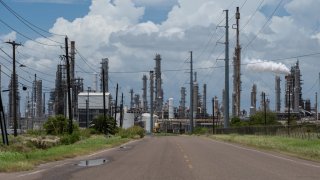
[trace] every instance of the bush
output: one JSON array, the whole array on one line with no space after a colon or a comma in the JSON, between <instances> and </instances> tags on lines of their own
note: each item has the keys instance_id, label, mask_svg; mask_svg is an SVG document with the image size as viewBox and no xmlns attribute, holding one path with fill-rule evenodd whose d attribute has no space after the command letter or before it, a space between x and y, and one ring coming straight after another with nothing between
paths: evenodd
<instances>
[{"instance_id":1,"label":"bush","mask_svg":"<svg viewBox=\"0 0 320 180\"><path fill-rule=\"evenodd\" d=\"M33 136L42 136L46 135L46 131L42 130L35 130L29 129L28 131L27 129L27 134Z\"/></svg>"},{"instance_id":2,"label":"bush","mask_svg":"<svg viewBox=\"0 0 320 180\"><path fill-rule=\"evenodd\" d=\"M118 135L122 138L133 138L137 137L142 138L145 136L145 132L144 129L139 126L133 126L127 129L119 129L119 132L116 134Z\"/></svg>"},{"instance_id":3,"label":"bush","mask_svg":"<svg viewBox=\"0 0 320 180\"><path fill-rule=\"evenodd\" d=\"M239 127L248 126L248 122L244 121L240 121L242 120L238 117L233 117L231 120L231 126L234 127Z\"/></svg>"},{"instance_id":4,"label":"bush","mask_svg":"<svg viewBox=\"0 0 320 180\"><path fill-rule=\"evenodd\" d=\"M195 127L194 132L193 130L193 134L206 134L208 132L208 128L202 127Z\"/></svg>"},{"instance_id":5,"label":"bush","mask_svg":"<svg viewBox=\"0 0 320 180\"><path fill-rule=\"evenodd\" d=\"M118 128L116 126L115 121L113 117L107 116L105 120L103 115L100 115L93 119L93 120L90 125L90 127L91 127L97 131L97 132L102 133L107 133L106 130L107 130L109 134L116 134L118 130ZM106 127L107 125L107 129Z\"/></svg>"},{"instance_id":6,"label":"bush","mask_svg":"<svg viewBox=\"0 0 320 180\"><path fill-rule=\"evenodd\" d=\"M80 133L79 131L75 131L71 134L65 134L60 137L60 144L67 145L72 144L80 140L81 138Z\"/></svg>"},{"instance_id":7,"label":"bush","mask_svg":"<svg viewBox=\"0 0 320 180\"><path fill-rule=\"evenodd\" d=\"M58 115L54 117L49 117L47 121L46 121L44 125L44 129L46 130L47 134L56 135L62 134L66 132L67 132L68 128L68 123L67 119L63 116L62 115Z\"/></svg>"},{"instance_id":8,"label":"bush","mask_svg":"<svg viewBox=\"0 0 320 180\"><path fill-rule=\"evenodd\" d=\"M250 125L264 125L265 123L265 113L263 111L259 111L257 112L253 115L250 116ZM277 122L276 119L276 114L272 112L268 111L267 113L266 111L266 121L267 125L281 125L281 123Z\"/></svg>"}]
</instances>

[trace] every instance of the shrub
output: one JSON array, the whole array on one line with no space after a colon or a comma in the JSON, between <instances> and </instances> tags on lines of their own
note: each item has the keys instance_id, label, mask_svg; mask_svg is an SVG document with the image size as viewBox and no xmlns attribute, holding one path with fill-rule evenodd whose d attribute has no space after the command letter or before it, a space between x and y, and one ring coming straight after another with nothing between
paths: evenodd
<instances>
[{"instance_id":1,"label":"shrub","mask_svg":"<svg viewBox=\"0 0 320 180\"><path fill-rule=\"evenodd\" d=\"M206 134L208 132L208 128L202 127L195 127L194 132L193 130L193 134Z\"/></svg>"},{"instance_id":2,"label":"shrub","mask_svg":"<svg viewBox=\"0 0 320 180\"><path fill-rule=\"evenodd\" d=\"M80 140L81 136L80 137L80 133L79 131L75 131L71 134L65 134L60 137L60 144L67 145L72 144Z\"/></svg>"},{"instance_id":3,"label":"shrub","mask_svg":"<svg viewBox=\"0 0 320 180\"><path fill-rule=\"evenodd\" d=\"M47 134L56 135L62 134L66 132L67 132L68 127L68 123L67 119L63 116L62 115L58 115L54 117L49 117L47 121L46 121L44 125L44 129L46 130Z\"/></svg>"},{"instance_id":4,"label":"shrub","mask_svg":"<svg viewBox=\"0 0 320 180\"><path fill-rule=\"evenodd\" d=\"M139 126L133 126L127 129L119 129L119 132L116 134L118 135L122 138L134 138L138 136L139 138L143 138L145 136L145 132L144 129Z\"/></svg>"},{"instance_id":5,"label":"shrub","mask_svg":"<svg viewBox=\"0 0 320 180\"><path fill-rule=\"evenodd\" d=\"M113 117L107 116L105 120L103 115L100 115L93 119L93 120L90 125L90 127L91 127L97 131L97 132L102 133L107 133L106 130L107 130L109 134L116 134L118 130L115 123L116 123ZM106 127L107 125L107 129Z\"/></svg>"}]
</instances>

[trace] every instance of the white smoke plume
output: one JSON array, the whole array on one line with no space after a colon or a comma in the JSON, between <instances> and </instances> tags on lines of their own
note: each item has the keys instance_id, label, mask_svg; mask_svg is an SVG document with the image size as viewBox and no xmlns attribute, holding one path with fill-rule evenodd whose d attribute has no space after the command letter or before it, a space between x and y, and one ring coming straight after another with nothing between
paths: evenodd
<instances>
[{"instance_id":1,"label":"white smoke plume","mask_svg":"<svg viewBox=\"0 0 320 180\"><path fill-rule=\"evenodd\" d=\"M247 59L247 60L248 63L246 67L249 71L250 70L258 72L271 72L279 74L289 74L290 72L289 68L285 65L281 63L277 63L275 62L258 59Z\"/></svg>"}]
</instances>

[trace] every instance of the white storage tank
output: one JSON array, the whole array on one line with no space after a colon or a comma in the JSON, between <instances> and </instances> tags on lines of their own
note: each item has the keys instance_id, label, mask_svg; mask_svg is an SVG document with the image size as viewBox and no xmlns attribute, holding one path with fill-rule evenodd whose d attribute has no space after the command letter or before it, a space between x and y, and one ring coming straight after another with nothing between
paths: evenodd
<instances>
[{"instance_id":1,"label":"white storage tank","mask_svg":"<svg viewBox=\"0 0 320 180\"><path fill-rule=\"evenodd\" d=\"M125 107L124 108L123 120L123 124L122 128L126 129L131 127L134 126L134 113L128 113L127 110L129 108ZM117 113L117 126L120 127L120 113Z\"/></svg>"},{"instance_id":2,"label":"white storage tank","mask_svg":"<svg viewBox=\"0 0 320 180\"><path fill-rule=\"evenodd\" d=\"M147 133L151 133L152 131L151 129L150 116L151 118L150 113L143 113L141 116L141 120L142 120L144 124L144 128ZM157 122L158 116L154 115L153 116L153 121L154 123Z\"/></svg>"},{"instance_id":3,"label":"white storage tank","mask_svg":"<svg viewBox=\"0 0 320 180\"><path fill-rule=\"evenodd\" d=\"M173 102L173 98L169 98L169 113L168 111L169 115L169 119L173 119L174 117L174 111Z\"/></svg>"}]
</instances>

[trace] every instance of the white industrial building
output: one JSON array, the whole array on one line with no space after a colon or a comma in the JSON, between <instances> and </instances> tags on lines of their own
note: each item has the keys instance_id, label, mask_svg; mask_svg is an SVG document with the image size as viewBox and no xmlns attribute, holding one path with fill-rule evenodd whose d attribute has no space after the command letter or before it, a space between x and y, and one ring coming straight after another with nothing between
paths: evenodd
<instances>
[{"instance_id":1,"label":"white industrial building","mask_svg":"<svg viewBox=\"0 0 320 180\"><path fill-rule=\"evenodd\" d=\"M104 107L103 106L103 93L101 92L82 92L78 94L78 110L79 126L81 127L85 127L89 126L92 120L97 116L101 114L103 114ZM105 93L105 106L108 114L109 110L109 101L110 93Z\"/></svg>"}]
</instances>

